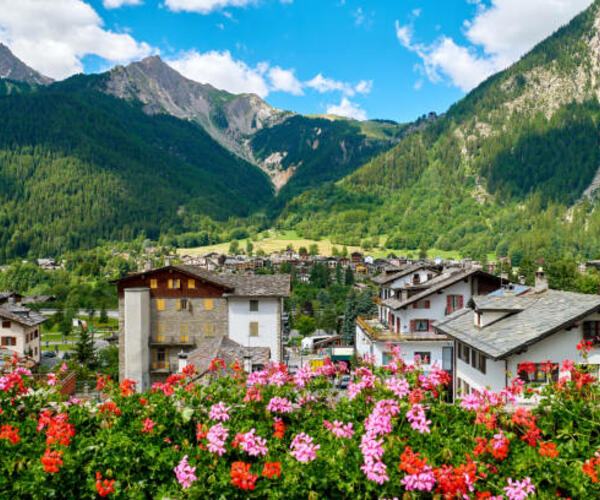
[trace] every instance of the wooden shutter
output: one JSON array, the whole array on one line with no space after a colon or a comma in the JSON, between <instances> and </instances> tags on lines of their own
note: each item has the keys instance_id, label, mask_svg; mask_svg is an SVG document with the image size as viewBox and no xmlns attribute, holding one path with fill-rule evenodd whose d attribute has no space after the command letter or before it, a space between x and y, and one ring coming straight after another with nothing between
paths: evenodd
<instances>
[{"instance_id":1,"label":"wooden shutter","mask_svg":"<svg viewBox=\"0 0 600 500\"><path fill-rule=\"evenodd\" d=\"M410 323L410 328L411 332L414 332L415 330L415 320L411 320Z\"/></svg>"},{"instance_id":2,"label":"wooden shutter","mask_svg":"<svg viewBox=\"0 0 600 500\"><path fill-rule=\"evenodd\" d=\"M208 311L213 310L213 300L211 299L205 299L204 302L205 310Z\"/></svg>"},{"instance_id":3,"label":"wooden shutter","mask_svg":"<svg viewBox=\"0 0 600 500\"><path fill-rule=\"evenodd\" d=\"M447 305L446 309L447 309L446 313L449 314L452 312L452 296L448 295L447 298Z\"/></svg>"},{"instance_id":4,"label":"wooden shutter","mask_svg":"<svg viewBox=\"0 0 600 500\"><path fill-rule=\"evenodd\" d=\"M434 320L428 320L428 327L430 328L428 328L430 332L433 332L434 330L433 326Z\"/></svg>"},{"instance_id":5,"label":"wooden shutter","mask_svg":"<svg viewBox=\"0 0 600 500\"><path fill-rule=\"evenodd\" d=\"M413 308L416 309L418 308L418 301L413 303Z\"/></svg>"},{"instance_id":6,"label":"wooden shutter","mask_svg":"<svg viewBox=\"0 0 600 500\"><path fill-rule=\"evenodd\" d=\"M188 282L188 288L190 289L194 289L196 288L196 284L195 279L189 279Z\"/></svg>"},{"instance_id":7,"label":"wooden shutter","mask_svg":"<svg viewBox=\"0 0 600 500\"><path fill-rule=\"evenodd\" d=\"M459 295L459 309L462 309L464 306L464 299L462 295Z\"/></svg>"},{"instance_id":8,"label":"wooden shutter","mask_svg":"<svg viewBox=\"0 0 600 500\"><path fill-rule=\"evenodd\" d=\"M153 290L154 289L158 288L158 280L156 279L151 279L150 282L150 286Z\"/></svg>"},{"instance_id":9,"label":"wooden shutter","mask_svg":"<svg viewBox=\"0 0 600 500\"><path fill-rule=\"evenodd\" d=\"M429 300L425 300L425 307L426 309L430 309L430 302Z\"/></svg>"},{"instance_id":10,"label":"wooden shutter","mask_svg":"<svg viewBox=\"0 0 600 500\"><path fill-rule=\"evenodd\" d=\"M174 280L170 279L168 281L168 288L171 288L169 289L173 288L173 281Z\"/></svg>"},{"instance_id":11,"label":"wooden shutter","mask_svg":"<svg viewBox=\"0 0 600 500\"><path fill-rule=\"evenodd\" d=\"M156 303L158 312L159 311L164 311L165 309L165 303L164 299L157 299Z\"/></svg>"}]
</instances>

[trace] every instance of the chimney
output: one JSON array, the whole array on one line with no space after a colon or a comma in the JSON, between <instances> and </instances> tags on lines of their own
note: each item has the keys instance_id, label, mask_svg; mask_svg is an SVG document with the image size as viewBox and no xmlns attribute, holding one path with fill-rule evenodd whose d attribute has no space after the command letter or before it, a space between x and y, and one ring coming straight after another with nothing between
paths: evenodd
<instances>
[{"instance_id":1,"label":"chimney","mask_svg":"<svg viewBox=\"0 0 600 500\"><path fill-rule=\"evenodd\" d=\"M508 283L504 288L503 295L506 296L514 296L515 294L514 284L510 283Z\"/></svg>"},{"instance_id":2,"label":"chimney","mask_svg":"<svg viewBox=\"0 0 600 500\"><path fill-rule=\"evenodd\" d=\"M544 271L542 267L539 267L536 273L535 278L535 292L538 293L544 292L548 290L548 282Z\"/></svg>"},{"instance_id":3,"label":"chimney","mask_svg":"<svg viewBox=\"0 0 600 500\"><path fill-rule=\"evenodd\" d=\"M187 366L188 354L182 350L178 354L178 373L182 373L185 367Z\"/></svg>"}]
</instances>

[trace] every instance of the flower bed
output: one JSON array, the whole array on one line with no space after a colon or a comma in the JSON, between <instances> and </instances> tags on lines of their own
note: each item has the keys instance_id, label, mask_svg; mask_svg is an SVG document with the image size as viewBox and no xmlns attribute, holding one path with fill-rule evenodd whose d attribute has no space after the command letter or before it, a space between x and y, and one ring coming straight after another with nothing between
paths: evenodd
<instances>
[{"instance_id":1,"label":"flower bed","mask_svg":"<svg viewBox=\"0 0 600 500\"><path fill-rule=\"evenodd\" d=\"M344 394L334 390L333 382L347 367L326 362L316 373L303 368L292 377L279 365L247 376L235 364L233 374L224 372L221 360L213 362L210 383L194 382L191 368L144 394L135 393L135 383L125 380L120 385L100 377L97 386L105 398L100 404L65 399L52 384L34 383L27 370L13 361L11 371L0 378L0 498L185 498L230 499L255 498L286 499L481 498L520 500L527 498L600 498L598 475L600 464L600 390L595 379L570 362L563 367L571 374L551 387L539 388L541 402L535 410L507 411L505 406L524 390L519 380L501 394L485 393L467 396L455 404L444 403L448 374L435 368L426 375L419 367L406 367L397 351L389 365L379 370L365 364L354 370L352 383Z\"/></svg>"}]
</instances>

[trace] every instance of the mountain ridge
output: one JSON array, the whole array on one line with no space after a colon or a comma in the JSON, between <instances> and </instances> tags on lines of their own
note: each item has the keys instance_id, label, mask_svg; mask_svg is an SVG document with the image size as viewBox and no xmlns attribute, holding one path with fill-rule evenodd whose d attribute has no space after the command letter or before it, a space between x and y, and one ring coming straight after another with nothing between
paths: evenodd
<instances>
[{"instance_id":1,"label":"mountain ridge","mask_svg":"<svg viewBox=\"0 0 600 500\"><path fill-rule=\"evenodd\" d=\"M23 82L38 85L48 85L54 81L50 78L43 75L27 65L17 58L7 46L1 43L0 44L0 78Z\"/></svg>"}]
</instances>

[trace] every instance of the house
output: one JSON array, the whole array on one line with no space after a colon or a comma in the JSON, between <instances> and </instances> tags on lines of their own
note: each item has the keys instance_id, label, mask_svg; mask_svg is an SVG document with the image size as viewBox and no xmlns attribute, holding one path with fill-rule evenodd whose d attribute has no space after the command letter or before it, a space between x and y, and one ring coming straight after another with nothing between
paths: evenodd
<instances>
[{"instance_id":1,"label":"house","mask_svg":"<svg viewBox=\"0 0 600 500\"><path fill-rule=\"evenodd\" d=\"M21 357L27 356L38 364L41 356L40 325L48 319L45 316L15 302L12 299L7 302L0 305L0 348L17 354Z\"/></svg>"},{"instance_id":2,"label":"house","mask_svg":"<svg viewBox=\"0 0 600 500\"><path fill-rule=\"evenodd\" d=\"M406 265L400 268L393 267L385 269L383 273L371 279L373 283L379 286L379 315L383 322L388 317L383 306L381 306L381 301L393 297L398 289L407 284L411 283L417 285L431 279L435 276L439 275L439 270L432 266L423 262L419 262L411 265Z\"/></svg>"},{"instance_id":3,"label":"house","mask_svg":"<svg viewBox=\"0 0 600 500\"><path fill-rule=\"evenodd\" d=\"M187 353L190 359L200 356L197 350L207 351L207 344L213 344L224 337L229 341L219 346L229 346L233 342L246 349L251 357L259 351L253 353L251 349L269 350L268 359L274 362L282 361L283 300L290 295L290 275L271 275L251 276L214 273L195 266L174 265L129 275L116 281L119 301L119 353L120 379L127 378L137 381L139 390L147 389L152 382L165 380L168 375L177 371L179 351Z\"/></svg>"},{"instance_id":4,"label":"house","mask_svg":"<svg viewBox=\"0 0 600 500\"><path fill-rule=\"evenodd\" d=\"M12 291L0 291L0 304L9 303L7 302L14 303L19 303L23 300L23 296L20 294L16 292Z\"/></svg>"},{"instance_id":5,"label":"house","mask_svg":"<svg viewBox=\"0 0 600 500\"><path fill-rule=\"evenodd\" d=\"M542 277L538 276L535 288L519 293L509 289L483 297L473 297L468 303L468 308L456 312L438 322L434 329L453 340L455 353L455 368L453 376L453 394L466 394L488 388L497 393L510 385L512 378L519 376L526 384L542 384L556 382L563 374L560 367L566 359L582 362L576 345L583 339L589 340L597 347L600 343L600 296L553 290L548 289ZM586 362L594 367L596 377L600 364L600 349L595 347Z\"/></svg>"},{"instance_id":6,"label":"house","mask_svg":"<svg viewBox=\"0 0 600 500\"><path fill-rule=\"evenodd\" d=\"M384 291L380 295L393 291L391 295L378 301L379 316L372 318L358 318L354 345L359 356L371 355L375 357L375 365L380 366L386 364L391 359L388 343L400 345L406 363L412 363L417 355L426 366L436 362L446 370L452 371L453 347L452 339L435 331L434 323L455 311L460 309L475 295L488 293L499 288L502 284L499 278L478 269L468 269L452 268L440 273L427 264L419 263L410 266L390 277L372 279L383 284Z\"/></svg>"},{"instance_id":7,"label":"house","mask_svg":"<svg viewBox=\"0 0 600 500\"><path fill-rule=\"evenodd\" d=\"M363 253L358 251L355 251L350 254L351 262L353 266L359 265L363 263Z\"/></svg>"}]
</instances>

